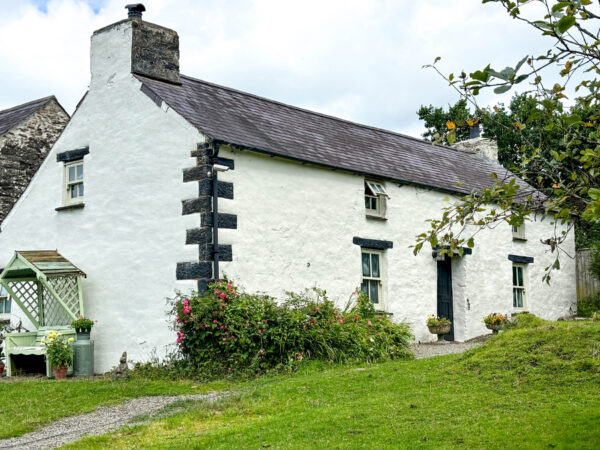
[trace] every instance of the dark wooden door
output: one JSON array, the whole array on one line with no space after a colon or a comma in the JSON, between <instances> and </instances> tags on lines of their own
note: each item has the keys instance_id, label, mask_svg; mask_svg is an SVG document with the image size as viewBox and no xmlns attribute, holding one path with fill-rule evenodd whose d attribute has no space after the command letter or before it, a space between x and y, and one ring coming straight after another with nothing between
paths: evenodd
<instances>
[{"instance_id":1,"label":"dark wooden door","mask_svg":"<svg viewBox=\"0 0 600 450\"><path fill-rule=\"evenodd\" d=\"M453 310L452 287L451 258L446 257L444 261L438 261L437 264L438 271L437 280L437 315L448 319L452 322L452 326L450 332L444 336L444 340L453 341L454 339L454 329Z\"/></svg>"}]
</instances>

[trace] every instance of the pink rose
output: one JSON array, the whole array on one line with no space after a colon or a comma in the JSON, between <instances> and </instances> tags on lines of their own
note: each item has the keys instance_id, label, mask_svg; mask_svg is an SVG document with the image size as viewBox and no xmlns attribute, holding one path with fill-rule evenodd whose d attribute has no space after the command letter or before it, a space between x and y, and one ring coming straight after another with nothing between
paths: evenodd
<instances>
[{"instance_id":1,"label":"pink rose","mask_svg":"<svg viewBox=\"0 0 600 450\"><path fill-rule=\"evenodd\" d=\"M225 293L222 293L218 296L222 299L226 299L226 297L227 297Z\"/></svg>"},{"instance_id":2,"label":"pink rose","mask_svg":"<svg viewBox=\"0 0 600 450\"><path fill-rule=\"evenodd\" d=\"M370 319L367 323L369 326L373 324L371 322Z\"/></svg>"},{"instance_id":3,"label":"pink rose","mask_svg":"<svg viewBox=\"0 0 600 450\"><path fill-rule=\"evenodd\" d=\"M231 284L227 284L227 288L230 289L232 289L232 285Z\"/></svg>"},{"instance_id":4,"label":"pink rose","mask_svg":"<svg viewBox=\"0 0 600 450\"><path fill-rule=\"evenodd\" d=\"M221 339L224 341L226 341L226 338Z\"/></svg>"},{"instance_id":5,"label":"pink rose","mask_svg":"<svg viewBox=\"0 0 600 450\"><path fill-rule=\"evenodd\" d=\"M258 332L258 334L262 334L262 330L259 329Z\"/></svg>"},{"instance_id":6,"label":"pink rose","mask_svg":"<svg viewBox=\"0 0 600 450\"><path fill-rule=\"evenodd\" d=\"M213 319L213 323L216 324L219 322L215 319L214 321Z\"/></svg>"}]
</instances>

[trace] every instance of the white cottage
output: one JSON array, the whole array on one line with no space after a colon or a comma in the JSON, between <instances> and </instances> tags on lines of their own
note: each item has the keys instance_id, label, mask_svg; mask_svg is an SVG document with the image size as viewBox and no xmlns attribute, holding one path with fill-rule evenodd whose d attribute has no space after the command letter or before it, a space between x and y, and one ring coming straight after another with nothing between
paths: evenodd
<instances>
[{"instance_id":1,"label":"white cottage","mask_svg":"<svg viewBox=\"0 0 600 450\"><path fill-rule=\"evenodd\" d=\"M449 338L461 341L486 333L481 317L491 312L511 313L526 310L550 320L569 313L575 300L575 261L567 260L548 286L541 281L545 268L554 258L538 240L552 228L548 222L532 221L515 234L509 225L480 233L477 247L461 258L438 261L429 251L413 256L409 246L425 227L425 219L438 217L446 196L468 193L491 184L490 173L504 171L497 163L465 151L435 146L418 139L312 112L179 74L178 33L141 20L141 8L133 6L129 18L94 32L91 41L91 81L88 91L40 170L2 225L0 236L0 265L7 264L16 250L57 250L88 275L82 282L86 314L99 321L92 334L96 342L96 370L108 370L125 349L136 360L148 359L155 350L161 355L176 336L167 326L165 299L175 292L205 287L209 279L227 276L247 289L279 296L286 290L299 290L316 285L327 289L330 298L343 303L358 285L368 290L377 308L392 313L395 320L409 322L418 341L434 340L423 323L430 312L450 316L455 326ZM573 254L572 238L565 246Z\"/></svg>"}]
</instances>

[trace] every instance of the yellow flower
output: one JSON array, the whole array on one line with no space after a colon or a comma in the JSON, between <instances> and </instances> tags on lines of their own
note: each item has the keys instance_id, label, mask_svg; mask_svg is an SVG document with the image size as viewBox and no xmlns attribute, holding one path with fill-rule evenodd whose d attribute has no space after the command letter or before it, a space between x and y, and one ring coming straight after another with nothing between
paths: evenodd
<instances>
[{"instance_id":1,"label":"yellow flower","mask_svg":"<svg viewBox=\"0 0 600 450\"><path fill-rule=\"evenodd\" d=\"M447 128L450 130L452 130L456 128L456 127L455 123L451 121L447 121L446 124Z\"/></svg>"},{"instance_id":2,"label":"yellow flower","mask_svg":"<svg viewBox=\"0 0 600 450\"><path fill-rule=\"evenodd\" d=\"M72 343L73 341L74 343L74 338L69 338L69 340L68 341Z\"/></svg>"},{"instance_id":3,"label":"yellow flower","mask_svg":"<svg viewBox=\"0 0 600 450\"><path fill-rule=\"evenodd\" d=\"M50 338L49 340L51 343L54 342L54 338Z\"/></svg>"},{"instance_id":4,"label":"yellow flower","mask_svg":"<svg viewBox=\"0 0 600 450\"><path fill-rule=\"evenodd\" d=\"M45 339L43 337L40 342L43 344L45 343Z\"/></svg>"}]
</instances>

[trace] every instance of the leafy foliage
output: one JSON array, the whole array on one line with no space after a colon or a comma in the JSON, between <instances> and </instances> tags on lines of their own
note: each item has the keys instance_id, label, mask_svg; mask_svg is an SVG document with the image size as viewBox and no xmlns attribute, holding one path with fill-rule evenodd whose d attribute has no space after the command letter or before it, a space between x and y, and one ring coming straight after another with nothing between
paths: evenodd
<instances>
[{"instance_id":1,"label":"leafy foliage","mask_svg":"<svg viewBox=\"0 0 600 450\"><path fill-rule=\"evenodd\" d=\"M66 339L62 334L51 331L46 338L42 339L42 343L46 349L46 357L50 363L51 367L58 367L71 365L73 361L73 351L71 343L73 342L73 338Z\"/></svg>"},{"instance_id":2,"label":"leafy foliage","mask_svg":"<svg viewBox=\"0 0 600 450\"><path fill-rule=\"evenodd\" d=\"M427 319L425 324L429 327L435 327L452 324L450 320L444 317L439 317L432 314L430 314Z\"/></svg>"},{"instance_id":3,"label":"leafy foliage","mask_svg":"<svg viewBox=\"0 0 600 450\"><path fill-rule=\"evenodd\" d=\"M577 315L583 317L591 317L596 312L600 312L600 293L595 294L597 295L578 300L577 305Z\"/></svg>"},{"instance_id":4,"label":"leafy foliage","mask_svg":"<svg viewBox=\"0 0 600 450\"><path fill-rule=\"evenodd\" d=\"M71 327L76 329L79 330L91 330L91 329L94 325L94 321L88 318L84 318L81 314L79 318L71 323Z\"/></svg>"},{"instance_id":5,"label":"leafy foliage","mask_svg":"<svg viewBox=\"0 0 600 450\"><path fill-rule=\"evenodd\" d=\"M597 227L600 217L600 131L598 119L600 115L600 83L597 78L600 73L600 33L598 25L600 14L590 0L577 0L554 3L547 0L533 1L483 0L483 3L497 3L503 6L511 17L524 22L552 40L552 47L543 55L523 57L515 66L497 70L489 65L468 75L463 71L458 76L442 74L435 64L427 66L435 70L466 100L474 106L477 117L483 114L477 103L477 96L482 89L492 89L498 94L506 92L517 85L528 86L530 95L520 109L530 112L527 117L511 124L503 122L502 113L496 123L518 135L519 157L514 161L517 174L543 188L548 198L538 197L511 183L511 176L492 179L492 187L471 194L448 207L441 220L432 221L430 230L417 238L416 253L425 241L434 245L451 245L455 248L467 243L478 231L467 230L471 225L477 230L502 222L518 225L528 216L538 213L559 225L551 236L541 236L555 256L555 262L547 267L546 279L549 280L549 270L560 268L560 255L565 253L561 245L572 230L570 219L573 215ZM543 71L555 67L562 82L548 86L543 82ZM546 14L536 20L530 19L532 14L526 14L521 10L531 5L543 6ZM575 83L576 98L567 99L571 80ZM481 217L475 212L483 212L487 205L497 205L493 213L489 210Z\"/></svg>"},{"instance_id":6,"label":"leafy foliage","mask_svg":"<svg viewBox=\"0 0 600 450\"><path fill-rule=\"evenodd\" d=\"M503 324L507 323L508 318L504 315L499 313L491 313L484 317L483 320L486 325L496 325Z\"/></svg>"},{"instance_id":7,"label":"leafy foliage","mask_svg":"<svg viewBox=\"0 0 600 450\"><path fill-rule=\"evenodd\" d=\"M281 305L269 296L248 294L239 290L229 282L216 282L204 293L193 293L189 296L180 294L172 301L174 326L177 330L177 340L182 358L193 368L213 375L223 373L259 373L274 369L294 369L303 359L316 359L334 362L353 360L370 362L410 356L407 346L412 337L406 325L394 323L385 316L376 314L367 296L358 292L343 310L338 309L326 296L325 291L318 289L301 294L289 293Z\"/></svg>"}]
</instances>

